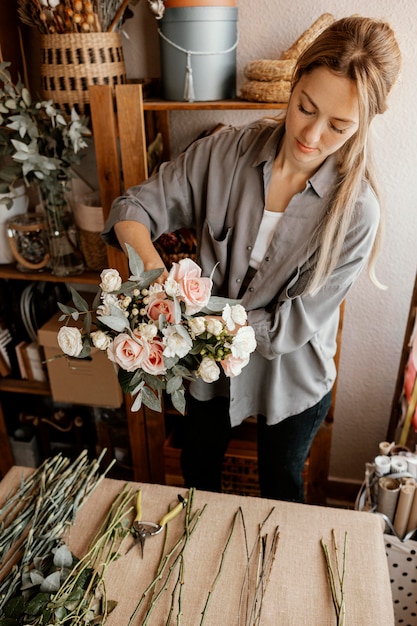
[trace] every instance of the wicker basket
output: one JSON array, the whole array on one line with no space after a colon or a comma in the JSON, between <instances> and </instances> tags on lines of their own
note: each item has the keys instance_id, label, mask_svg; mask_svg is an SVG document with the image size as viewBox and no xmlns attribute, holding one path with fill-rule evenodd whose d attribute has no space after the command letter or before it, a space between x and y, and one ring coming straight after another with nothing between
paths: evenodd
<instances>
[{"instance_id":1,"label":"wicker basket","mask_svg":"<svg viewBox=\"0 0 417 626\"><path fill-rule=\"evenodd\" d=\"M42 96L46 99L53 99L68 115L73 107L81 114L89 114L89 95L88 86L95 84L117 85L125 82L125 66L120 33L75 33L47 35L41 35L41 76Z\"/></svg>"}]
</instances>

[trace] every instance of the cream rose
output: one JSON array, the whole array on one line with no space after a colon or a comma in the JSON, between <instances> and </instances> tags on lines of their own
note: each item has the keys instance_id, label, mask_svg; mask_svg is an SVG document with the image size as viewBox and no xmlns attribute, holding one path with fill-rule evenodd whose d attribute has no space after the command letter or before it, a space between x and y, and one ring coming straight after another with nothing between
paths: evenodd
<instances>
[{"instance_id":1,"label":"cream rose","mask_svg":"<svg viewBox=\"0 0 417 626\"><path fill-rule=\"evenodd\" d=\"M100 350L106 350L110 346L112 342L112 338L101 330L90 332L90 337L93 343L94 347Z\"/></svg>"},{"instance_id":2,"label":"cream rose","mask_svg":"<svg viewBox=\"0 0 417 626\"><path fill-rule=\"evenodd\" d=\"M121 277L116 269L104 269L100 275L101 282L100 287L104 292L109 293L114 292L119 290L122 284L122 280Z\"/></svg>"},{"instance_id":3,"label":"cream rose","mask_svg":"<svg viewBox=\"0 0 417 626\"><path fill-rule=\"evenodd\" d=\"M188 325L193 336L198 336L205 332L206 328L206 324L204 316L199 316L195 318L190 318L188 321Z\"/></svg>"},{"instance_id":4,"label":"cream rose","mask_svg":"<svg viewBox=\"0 0 417 626\"><path fill-rule=\"evenodd\" d=\"M214 317L208 317L206 320L206 327L207 331L216 337L220 335L223 330L223 324L221 320Z\"/></svg>"},{"instance_id":5,"label":"cream rose","mask_svg":"<svg viewBox=\"0 0 417 626\"><path fill-rule=\"evenodd\" d=\"M201 362L197 370L197 374L204 382L209 383L215 382L219 379L220 373L220 369L214 359L210 357L204 357Z\"/></svg>"},{"instance_id":6,"label":"cream rose","mask_svg":"<svg viewBox=\"0 0 417 626\"><path fill-rule=\"evenodd\" d=\"M73 357L78 357L81 352L83 347L82 336L80 330L75 327L62 326L58 332L57 338L58 344L63 353L67 355Z\"/></svg>"}]
</instances>

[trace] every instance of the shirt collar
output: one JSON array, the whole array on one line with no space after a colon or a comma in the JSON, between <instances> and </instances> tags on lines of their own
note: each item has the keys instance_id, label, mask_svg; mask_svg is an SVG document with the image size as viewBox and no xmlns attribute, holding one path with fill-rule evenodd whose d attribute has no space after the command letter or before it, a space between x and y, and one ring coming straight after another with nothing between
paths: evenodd
<instances>
[{"instance_id":1,"label":"shirt collar","mask_svg":"<svg viewBox=\"0 0 417 626\"><path fill-rule=\"evenodd\" d=\"M307 183L321 199L324 197L334 185L338 172L336 155L330 155L313 175L308 179ZM285 124L279 124L275 127L271 126L272 130L269 136L260 148L253 162L254 167L258 166L261 164L275 159L277 148L283 136L285 129Z\"/></svg>"}]
</instances>

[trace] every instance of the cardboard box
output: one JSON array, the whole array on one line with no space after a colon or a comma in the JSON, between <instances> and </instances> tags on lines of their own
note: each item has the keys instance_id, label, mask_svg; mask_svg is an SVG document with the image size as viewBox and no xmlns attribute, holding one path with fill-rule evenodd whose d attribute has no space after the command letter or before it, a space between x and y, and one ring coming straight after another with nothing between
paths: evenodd
<instances>
[{"instance_id":1,"label":"cardboard box","mask_svg":"<svg viewBox=\"0 0 417 626\"><path fill-rule=\"evenodd\" d=\"M62 315L60 311L38 330L38 341L44 348L45 356L52 396L55 401L73 404L81 404L89 406L108 407L117 408L121 406L123 398L114 364L107 358L106 353L93 348L91 352L91 356L85 359L69 358L62 358L62 354L57 341L57 333L63 322L58 319ZM54 358L60 354L61 358ZM75 321L70 324L75 325Z\"/></svg>"}]
</instances>

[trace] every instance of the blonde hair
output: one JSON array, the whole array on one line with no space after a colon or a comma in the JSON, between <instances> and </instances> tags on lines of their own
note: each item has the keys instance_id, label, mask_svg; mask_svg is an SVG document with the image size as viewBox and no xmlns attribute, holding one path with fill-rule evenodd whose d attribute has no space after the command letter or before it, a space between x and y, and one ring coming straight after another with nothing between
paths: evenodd
<instances>
[{"instance_id":1,"label":"blonde hair","mask_svg":"<svg viewBox=\"0 0 417 626\"><path fill-rule=\"evenodd\" d=\"M323 31L298 59L294 72L292 82L293 89L303 74L309 73L318 67L326 67L339 76L347 77L356 83L359 100L359 126L357 131L340 149L338 153L339 179L330 202L326 218L316 234L319 246L316 268L308 289L309 293L316 292L324 283L335 267L354 213L357 200L363 181L367 179L379 199L375 173L370 154L369 143L369 127L375 115L383 113L387 107L387 97L400 72L401 64L401 54L392 28L385 22L358 16L352 16L336 21ZM376 286L382 287L375 275L375 263L380 249L384 223L384 213L381 205L381 217L368 265L369 276Z\"/></svg>"}]
</instances>

